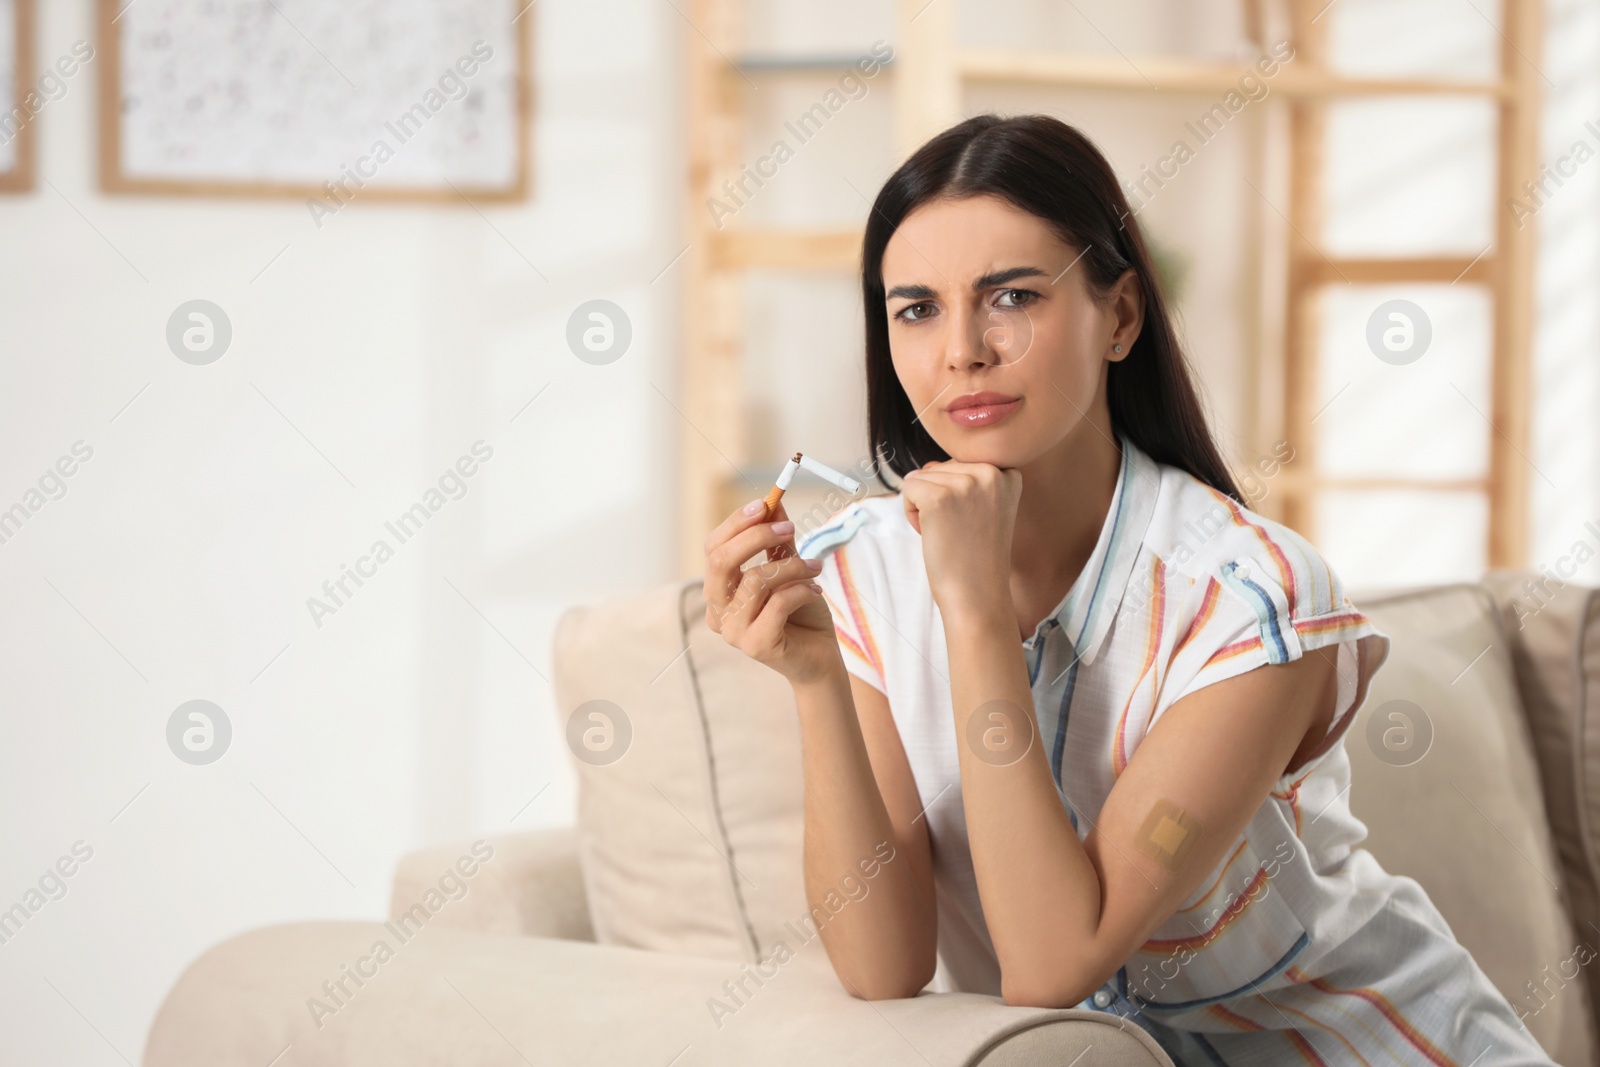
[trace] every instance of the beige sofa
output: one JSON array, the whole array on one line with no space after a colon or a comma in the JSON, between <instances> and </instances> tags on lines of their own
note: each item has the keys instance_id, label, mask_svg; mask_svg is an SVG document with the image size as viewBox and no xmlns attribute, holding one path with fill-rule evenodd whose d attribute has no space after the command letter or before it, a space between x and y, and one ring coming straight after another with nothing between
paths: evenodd
<instances>
[{"instance_id":1,"label":"beige sofa","mask_svg":"<svg viewBox=\"0 0 1600 1067\"><path fill-rule=\"evenodd\" d=\"M250 931L210 949L184 972L161 1007L144 1051L147 1067L303 1065L652 1064L1074 1065L1171 1063L1141 1028L1098 1012L1010 1007L993 997L944 991L943 970L919 997L870 1003L849 996L834 977L812 923L870 893L870 879L841 880L839 895L813 918L802 893L800 759L792 698L780 677L746 660L705 628L698 582L566 615L555 638L556 694L580 781L578 826L437 847L400 861L389 922L299 923ZM1395 643L1346 742L1353 766L1352 808L1370 827L1369 848L1389 870L1415 877L1554 1059L1568 1065L1596 1063L1597 950L1600 946L1600 723L1600 592L1576 587L1530 596L1524 585L1537 574L1501 573L1482 582L1355 598Z\"/></svg>"}]
</instances>

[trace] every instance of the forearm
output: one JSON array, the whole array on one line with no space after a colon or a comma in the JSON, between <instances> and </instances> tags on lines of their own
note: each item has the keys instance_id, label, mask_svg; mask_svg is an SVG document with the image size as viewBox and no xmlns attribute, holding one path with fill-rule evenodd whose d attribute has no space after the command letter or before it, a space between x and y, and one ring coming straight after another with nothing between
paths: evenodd
<instances>
[{"instance_id":1,"label":"forearm","mask_svg":"<svg viewBox=\"0 0 1600 1067\"><path fill-rule=\"evenodd\" d=\"M818 681L795 686L801 732L804 791L804 876L807 899L836 973L851 992L868 999L912 997L931 979L936 959L936 918L931 872L917 872L909 849L899 842L872 768L843 662ZM867 890L854 900L840 894L840 881L848 875ZM882 860L886 854L892 856L868 878L862 866Z\"/></svg>"},{"instance_id":2,"label":"forearm","mask_svg":"<svg viewBox=\"0 0 1600 1067\"><path fill-rule=\"evenodd\" d=\"M1094 942L1101 912L1101 881L1057 793L1047 754L1054 739L1041 734L1012 610L1007 606L944 613L967 832L985 918L1001 966L1003 996L1013 1004L1057 997L1099 969ZM1020 733L1033 731L1024 753L1013 748L996 751L987 744L984 731L1005 730Z\"/></svg>"}]
</instances>

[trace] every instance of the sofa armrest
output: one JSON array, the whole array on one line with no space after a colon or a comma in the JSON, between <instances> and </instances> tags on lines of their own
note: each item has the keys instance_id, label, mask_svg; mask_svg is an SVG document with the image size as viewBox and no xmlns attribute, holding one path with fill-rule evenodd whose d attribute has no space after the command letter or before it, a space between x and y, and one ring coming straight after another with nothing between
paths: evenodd
<instances>
[{"instance_id":1,"label":"sofa armrest","mask_svg":"<svg viewBox=\"0 0 1600 1067\"><path fill-rule=\"evenodd\" d=\"M578 860L576 828L565 827L543 829L428 848L400 858L391 891L390 918L398 923L409 914L427 924L480 932L589 941L595 940Z\"/></svg>"},{"instance_id":2,"label":"sofa armrest","mask_svg":"<svg viewBox=\"0 0 1600 1067\"><path fill-rule=\"evenodd\" d=\"M1140 1026L1101 1012L1006 1006L995 997L951 992L869 1003L850 996L834 978L775 962L767 970L748 964L570 941L441 930L401 943L387 926L370 923L299 923L254 930L213 947L190 965L162 1004L147 1041L143 1067L261 1067L291 1046L294 1067L420 1067L432 1064L694 1064L698 1067L815 1067L1035 1067L1046 1064L1080 1067L1172 1067L1172 1060ZM392 957L373 958L378 941L394 947ZM372 976L356 986L354 973Z\"/></svg>"}]
</instances>

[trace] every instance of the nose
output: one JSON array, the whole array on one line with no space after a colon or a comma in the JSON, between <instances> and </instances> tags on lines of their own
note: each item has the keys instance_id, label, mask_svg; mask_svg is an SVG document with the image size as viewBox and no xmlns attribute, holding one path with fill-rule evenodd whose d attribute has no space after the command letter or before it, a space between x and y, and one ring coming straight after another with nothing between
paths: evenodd
<instances>
[{"instance_id":1,"label":"nose","mask_svg":"<svg viewBox=\"0 0 1600 1067\"><path fill-rule=\"evenodd\" d=\"M945 339L947 367L953 371L966 371L976 367L992 365L1000 362L1000 354L993 346L990 325L984 318L981 309L961 306L954 309L947 319L950 329Z\"/></svg>"}]
</instances>

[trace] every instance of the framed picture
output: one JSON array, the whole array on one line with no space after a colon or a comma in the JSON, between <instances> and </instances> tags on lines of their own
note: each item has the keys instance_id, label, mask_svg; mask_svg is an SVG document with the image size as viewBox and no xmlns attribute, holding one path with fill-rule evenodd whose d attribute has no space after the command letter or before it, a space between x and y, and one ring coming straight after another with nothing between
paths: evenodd
<instances>
[{"instance_id":1,"label":"framed picture","mask_svg":"<svg viewBox=\"0 0 1600 1067\"><path fill-rule=\"evenodd\" d=\"M34 82L34 0L0 0L0 192L26 192L34 188L35 149L33 118L44 105L39 89Z\"/></svg>"},{"instance_id":2,"label":"framed picture","mask_svg":"<svg viewBox=\"0 0 1600 1067\"><path fill-rule=\"evenodd\" d=\"M351 199L403 201L513 201L530 195L532 7L512 0L278 0L267 3L221 0L100 0L98 15L101 62L100 185L108 193L305 198L313 211L335 212Z\"/></svg>"}]
</instances>

